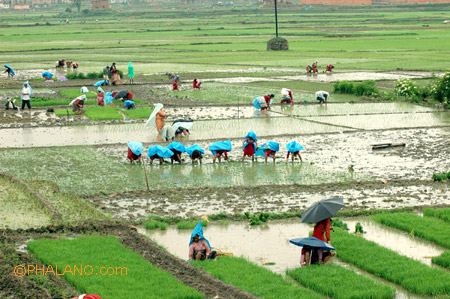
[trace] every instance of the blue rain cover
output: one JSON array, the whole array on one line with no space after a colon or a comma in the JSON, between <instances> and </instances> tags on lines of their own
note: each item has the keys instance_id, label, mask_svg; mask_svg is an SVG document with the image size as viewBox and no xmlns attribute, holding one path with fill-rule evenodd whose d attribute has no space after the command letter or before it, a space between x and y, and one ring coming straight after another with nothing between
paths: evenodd
<instances>
[{"instance_id":1,"label":"blue rain cover","mask_svg":"<svg viewBox=\"0 0 450 299\"><path fill-rule=\"evenodd\" d=\"M323 250L334 250L336 249L329 244L325 242L314 237L310 237L308 238L298 238L290 240L290 244L291 243L295 245L303 247L304 246L316 247Z\"/></svg>"},{"instance_id":2,"label":"blue rain cover","mask_svg":"<svg viewBox=\"0 0 450 299\"><path fill-rule=\"evenodd\" d=\"M124 103L124 107L127 108L128 108L133 105L134 105L134 101L128 100L127 99Z\"/></svg>"},{"instance_id":3,"label":"blue rain cover","mask_svg":"<svg viewBox=\"0 0 450 299\"><path fill-rule=\"evenodd\" d=\"M52 73L48 72L44 72L42 75L42 77L52 78L54 75Z\"/></svg>"},{"instance_id":4,"label":"blue rain cover","mask_svg":"<svg viewBox=\"0 0 450 299\"><path fill-rule=\"evenodd\" d=\"M257 138L256 134L252 131L251 131L244 137L247 138L252 138L254 141L253 145L256 151L256 146L255 142L257 142ZM249 143L248 141L247 141L242 148L244 149Z\"/></svg>"},{"instance_id":5,"label":"blue rain cover","mask_svg":"<svg viewBox=\"0 0 450 299\"><path fill-rule=\"evenodd\" d=\"M199 146L200 145L194 144L193 146L186 148L186 152L190 155L188 156L192 156L193 152L196 150L197 150L202 154L206 153L205 152L204 149Z\"/></svg>"},{"instance_id":6,"label":"blue rain cover","mask_svg":"<svg viewBox=\"0 0 450 299\"><path fill-rule=\"evenodd\" d=\"M171 143L166 147L171 150L176 150L182 153L186 152L186 149L184 145L178 142L173 142Z\"/></svg>"},{"instance_id":7,"label":"blue rain cover","mask_svg":"<svg viewBox=\"0 0 450 299\"><path fill-rule=\"evenodd\" d=\"M15 73L12 68L13 67L9 67L11 66L5 64L4 67L5 67L11 70L11 75L14 76L15 74Z\"/></svg>"},{"instance_id":8,"label":"blue rain cover","mask_svg":"<svg viewBox=\"0 0 450 299\"><path fill-rule=\"evenodd\" d=\"M290 153L293 153L299 151L303 149L303 146L295 141L293 141L291 142L286 145L287 149Z\"/></svg>"},{"instance_id":9,"label":"blue rain cover","mask_svg":"<svg viewBox=\"0 0 450 299\"><path fill-rule=\"evenodd\" d=\"M97 90L97 92L105 93L105 91L101 88L103 87L98 87Z\"/></svg>"},{"instance_id":10,"label":"blue rain cover","mask_svg":"<svg viewBox=\"0 0 450 299\"><path fill-rule=\"evenodd\" d=\"M93 85L97 87L102 85L105 81L105 80L102 80L97 82ZM106 80L106 84L108 84L108 81Z\"/></svg>"},{"instance_id":11,"label":"blue rain cover","mask_svg":"<svg viewBox=\"0 0 450 299\"><path fill-rule=\"evenodd\" d=\"M253 102L253 107L256 109L261 109L260 101L261 97L258 97L254 99Z\"/></svg>"},{"instance_id":12,"label":"blue rain cover","mask_svg":"<svg viewBox=\"0 0 450 299\"><path fill-rule=\"evenodd\" d=\"M107 92L105 95L105 103L108 104L113 104L113 101L112 92Z\"/></svg>"},{"instance_id":13,"label":"blue rain cover","mask_svg":"<svg viewBox=\"0 0 450 299\"><path fill-rule=\"evenodd\" d=\"M127 142L127 144L131 151L136 155L141 155L143 151L143 144L140 142Z\"/></svg>"},{"instance_id":14,"label":"blue rain cover","mask_svg":"<svg viewBox=\"0 0 450 299\"><path fill-rule=\"evenodd\" d=\"M231 141L229 139L228 141L222 142L216 142L210 145L209 149L215 157L215 154L216 156L218 150L222 150L231 151L232 149Z\"/></svg>"},{"instance_id":15,"label":"blue rain cover","mask_svg":"<svg viewBox=\"0 0 450 299\"><path fill-rule=\"evenodd\" d=\"M209 242L203 235L203 231L202 222L200 221L194 229L191 235L190 241L189 243L189 247L193 241L192 239L197 235L201 238L199 239L204 239L207 243L209 247L210 251L211 249L211 247Z\"/></svg>"},{"instance_id":16,"label":"blue rain cover","mask_svg":"<svg viewBox=\"0 0 450 299\"><path fill-rule=\"evenodd\" d=\"M174 154L170 149L163 147L159 145L155 145L157 146L149 147L148 152L148 157L150 157L156 154L160 157L163 158L170 158Z\"/></svg>"},{"instance_id":17,"label":"blue rain cover","mask_svg":"<svg viewBox=\"0 0 450 299\"><path fill-rule=\"evenodd\" d=\"M29 81L27 81L23 84L22 88L25 88L25 84L27 84L30 90L30 96L31 96L33 92L32 89L31 84L30 86Z\"/></svg>"},{"instance_id":18,"label":"blue rain cover","mask_svg":"<svg viewBox=\"0 0 450 299\"><path fill-rule=\"evenodd\" d=\"M279 143L273 142L274 141L270 141L265 143L261 146L259 148L256 152L255 155L258 156L265 157L264 150L269 150L269 149L273 151L278 152L279 150Z\"/></svg>"}]
</instances>

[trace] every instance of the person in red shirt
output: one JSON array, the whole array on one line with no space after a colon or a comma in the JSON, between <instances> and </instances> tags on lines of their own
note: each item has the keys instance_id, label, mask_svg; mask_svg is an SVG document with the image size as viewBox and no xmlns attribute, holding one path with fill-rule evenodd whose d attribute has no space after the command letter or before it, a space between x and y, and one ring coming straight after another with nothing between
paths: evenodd
<instances>
[{"instance_id":1,"label":"person in red shirt","mask_svg":"<svg viewBox=\"0 0 450 299\"><path fill-rule=\"evenodd\" d=\"M178 75L174 77L172 85L173 85L173 91L178 90L179 92L180 75L179 77Z\"/></svg>"},{"instance_id":2,"label":"person in red shirt","mask_svg":"<svg viewBox=\"0 0 450 299\"><path fill-rule=\"evenodd\" d=\"M266 109L270 110L271 108L270 104L272 99L274 98L274 94L269 94L271 95L264 95L264 99L267 105L267 107L261 107L261 110L268 110Z\"/></svg>"},{"instance_id":3,"label":"person in red shirt","mask_svg":"<svg viewBox=\"0 0 450 299\"><path fill-rule=\"evenodd\" d=\"M102 299L99 295L93 294L83 294L77 297L71 298L74 299Z\"/></svg>"},{"instance_id":4,"label":"person in red shirt","mask_svg":"<svg viewBox=\"0 0 450 299\"><path fill-rule=\"evenodd\" d=\"M312 70L314 75L316 75L318 72L318 63L319 62L315 61L314 62L312 65L313 70Z\"/></svg>"},{"instance_id":5,"label":"person in red shirt","mask_svg":"<svg viewBox=\"0 0 450 299\"><path fill-rule=\"evenodd\" d=\"M315 226L312 237L316 237L316 238L325 242L326 242L331 245L330 236L330 230L334 230L331 226L331 218L327 218L315 224ZM323 264L327 263L332 256L332 255L331 251L328 251L324 252L323 250L319 249L318 251L318 255L319 263ZM325 233L325 238L324 236Z\"/></svg>"},{"instance_id":6,"label":"person in red shirt","mask_svg":"<svg viewBox=\"0 0 450 299\"><path fill-rule=\"evenodd\" d=\"M326 72L330 72L331 73L334 68L334 65L330 64L329 63L326 67Z\"/></svg>"},{"instance_id":7,"label":"person in red shirt","mask_svg":"<svg viewBox=\"0 0 450 299\"><path fill-rule=\"evenodd\" d=\"M194 79L193 82L193 88L196 89L200 89L201 87L202 82L200 80L196 79Z\"/></svg>"}]
</instances>

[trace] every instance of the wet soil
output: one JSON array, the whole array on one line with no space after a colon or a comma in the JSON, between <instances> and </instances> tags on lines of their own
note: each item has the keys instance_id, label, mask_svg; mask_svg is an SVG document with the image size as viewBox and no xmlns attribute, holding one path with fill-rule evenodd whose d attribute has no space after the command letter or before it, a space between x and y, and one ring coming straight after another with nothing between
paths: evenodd
<instances>
[{"instance_id":1,"label":"wet soil","mask_svg":"<svg viewBox=\"0 0 450 299\"><path fill-rule=\"evenodd\" d=\"M149 239L131 229L129 225L121 223L109 222L88 222L77 226L61 225L44 227L37 229L19 230L15 231L7 230L0 230L0 241L4 244L8 243L21 244L25 243L30 239L65 237L74 237L81 236L85 234L112 235L116 236L121 243L126 247L134 251L154 265L169 273L186 285L196 289L208 298L256 298L256 297L233 286L226 284L203 271L189 264L183 259L176 258ZM9 275L4 278L6 285L10 285L16 287L19 293L22 289L22 285L18 283ZM52 298L43 296L41 289L30 289L31 298ZM1 260L2 266L12 261L5 260ZM12 268L4 266L0 268L10 270ZM28 289L25 285L24 290Z\"/></svg>"}]
</instances>

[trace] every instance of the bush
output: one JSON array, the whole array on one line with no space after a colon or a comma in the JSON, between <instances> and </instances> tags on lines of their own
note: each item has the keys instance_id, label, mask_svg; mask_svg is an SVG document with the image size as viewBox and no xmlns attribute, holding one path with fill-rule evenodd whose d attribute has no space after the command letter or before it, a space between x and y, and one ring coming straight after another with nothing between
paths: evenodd
<instances>
[{"instance_id":1,"label":"bush","mask_svg":"<svg viewBox=\"0 0 450 299\"><path fill-rule=\"evenodd\" d=\"M378 89L375 85L375 81L373 80L366 80L368 81L364 81L355 85L354 90L354 94L358 95L359 96L370 96L375 95L379 93Z\"/></svg>"},{"instance_id":2,"label":"bush","mask_svg":"<svg viewBox=\"0 0 450 299\"><path fill-rule=\"evenodd\" d=\"M419 94L419 90L416 85L414 81L410 79L401 79L396 81L395 90L398 96L411 97L420 95Z\"/></svg>"},{"instance_id":3,"label":"bush","mask_svg":"<svg viewBox=\"0 0 450 299\"><path fill-rule=\"evenodd\" d=\"M434 99L442 103L444 103L448 105L450 104L450 72L446 72L442 78L436 80L431 89L431 95L432 93Z\"/></svg>"},{"instance_id":4,"label":"bush","mask_svg":"<svg viewBox=\"0 0 450 299\"><path fill-rule=\"evenodd\" d=\"M101 78L103 77L103 73L99 74L101 73L92 72L90 73L88 73L87 76L88 79L94 79Z\"/></svg>"},{"instance_id":5,"label":"bush","mask_svg":"<svg viewBox=\"0 0 450 299\"><path fill-rule=\"evenodd\" d=\"M353 82L347 81L338 81L334 83L334 92L338 93L347 94L353 94L354 92L354 86Z\"/></svg>"},{"instance_id":6,"label":"bush","mask_svg":"<svg viewBox=\"0 0 450 299\"><path fill-rule=\"evenodd\" d=\"M450 171L449 173L443 172L441 173L437 173L433 174L432 178L434 182L435 181L440 181L438 182L443 181L450 180Z\"/></svg>"},{"instance_id":7,"label":"bush","mask_svg":"<svg viewBox=\"0 0 450 299\"><path fill-rule=\"evenodd\" d=\"M77 79L78 74L75 72L70 73L66 74L66 78L70 80L73 79Z\"/></svg>"}]
</instances>

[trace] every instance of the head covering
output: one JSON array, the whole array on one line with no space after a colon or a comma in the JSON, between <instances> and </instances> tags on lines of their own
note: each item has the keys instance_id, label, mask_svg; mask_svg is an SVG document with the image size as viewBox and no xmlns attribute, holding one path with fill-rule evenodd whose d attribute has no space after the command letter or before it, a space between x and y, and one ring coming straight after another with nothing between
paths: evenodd
<instances>
[{"instance_id":1,"label":"head covering","mask_svg":"<svg viewBox=\"0 0 450 299\"><path fill-rule=\"evenodd\" d=\"M204 149L199 146L200 145L194 144L193 146L186 148L186 152L187 152L189 156L193 156L192 155L195 150L197 150L202 154L206 153L205 152Z\"/></svg>"},{"instance_id":2,"label":"head covering","mask_svg":"<svg viewBox=\"0 0 450 299\"><path fill-rule=\"evenodd\" d=\"M265 143L261 146L259 148L255 153L256 157L257 156L265 157L264 151L267 150L271 150L275 152L278 152L279 150L279 143L271 141Z\"/></svg>"},{"instance_id":3,"label":"head covering","mask_svg":"<svg viewBox=\"0 0 450 299\"><path fill-rule=\"evenodd\" d=\"M180 76L178 75L176 75L173 80L181 79L180 78Z\"/></svg>"},{"instance_id":4,"label":"head covering","mask_svg":"<svg viewBox=\"0 0 450 299\"><path fill-rule=\"evenodd\" d=\"M124 107L130 109L128 110L132 110L132 106L135 104L134 101L130 100L126 100L124 103Z\"/></svg>"},{"instance_id":5,"label":"head covering","mask_svg":"<svg viewBox=\"0 0 450 299\"><path fill-rule=\"evenodd\" d=\"M163 147L159 145L154 145L156 146L149 147L148 152L148 157L151 157L156 154L160 157L163 158L169 158L174 154L170 149Z\"/></svg>"},{"instance_id":6,"label":"head covering","mask_svg":"<svg viewBox=\"0 0 450 299\"><path fill-rule=\"evenodd\" d=\"M80 92L83 93L89 93L89 91L87 87L86 86L82 86L84 87L81 87Z\"/></svg>"},{"instance_id":7,"label":"head covering","mask_svg":"<svg viewBox=\"0 0 450 299\"><path fill-rule=\"evenodd\" d=\"M105 93L105 91L101 88L103 87L98 87L97 90L97 92Z\"/></svg>"},{"instance_id":8,"label":"head covering","mask_svg":"<svg viewBox=\"0 0 450 299\"><path fill-rule=\"evenodd\" d=\"M138 156L142 154L143 150L143 144L140 142L127 142L127 144L130 149L134 154Z\"/></svg>"},{"instance_id":9,"label":"head covering","mask_svg":"<svg viewBox=\"0 0 450 299\"><path fill-rule=\"evenodd\" d=\"M303 149L303 146L295 141L291 141L293 142L288 143L286 147L287 147L287 150L291 153L293 153L299 151Z\"/></svg>"},{"instance_id":10,"label":"head covering","mask_svg":"<svg viewBox=\"0 0 450 299\"><path fill-rule=\"evenodd\" d=\"M215 157L215 154L216 156L218 150L232 151L230 150L232 150L231 140L227 140L229 141L219 142L214 142L214 143L210 145L209 149Z\"/></svg>"},{"instance_id":11,"label":"head covering","mask_svg":"<svg viewBox=\"0 0 450 299\"><path fill-rule=\"evenodd\" d=\"M261 97L258 97L254 99L253 102L253 106L254 108L259 110L260 108L261 110L261 106L260 101Z\"/></svg>"},{"instance_id":12,"label":"head covering","mask_svg":"<svg viewBox=\"0 0 450 299\"><path fill-rule=\"evenodd\" d=\"M10 68L10 66L6 64L3 66L11 71L11 75L14 76L15 74L15 73L12 68L11 66Z\"/></svg>"},{"instance_id":13,"label":"head covering","mask_svg":"<svg viewBox=\"0 0 450 299\"><path fill-rule=\"evenodd\" d=\"M256 134L252 131L251 131L245 136L246 140L247 138L251 138L255 141L253 142L258 142L256 141L258 140ZM249 144L249 143L250 142L246 141L243 147L244 148ZM256 145L257 144L253 143L253 145L256 151Z\"/></svg>"},{"instance_id":14,"label":"head covering","mask_svg":"<svg viewBox=\"0 0 450 299\"><path fill-rule=\"evenodd\" d=\"M174 142L170 143L167 147L169 149L173 151L174 150L178 151L183 153L186 152L186 149L184 145L178 142Z\"/></svg>"},{"instance_id":15,"label":"head covering","mask_svg":"<svg viewBox=\"0 0 450 299\"><path fill-rule=\"evenodd\" d=\"M211 247L209 241L203 236L203 232L202 223L201 220L194 229L191 235L190 242L189 241L189 246L191 245L195 236L199 236L201 238L199 239L204 239L207 243L209 247L210 251L211 249Z\"/></svg>"}]
</instances>

